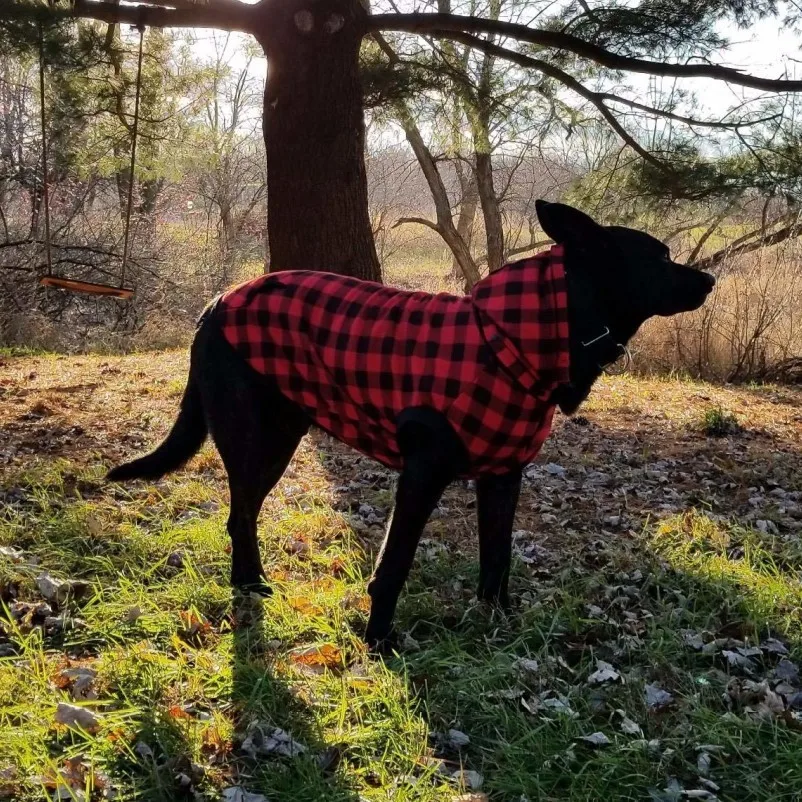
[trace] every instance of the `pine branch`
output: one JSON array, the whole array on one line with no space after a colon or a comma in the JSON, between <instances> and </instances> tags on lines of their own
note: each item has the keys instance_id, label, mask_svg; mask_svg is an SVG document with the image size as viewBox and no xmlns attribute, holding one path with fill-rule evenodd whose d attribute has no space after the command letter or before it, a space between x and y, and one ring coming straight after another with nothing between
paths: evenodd
<instances>
[{"instance_id":1,"label":"pine branch","mask_svg":"<svg viewBox=\"0 0 802 802\"><path fill-rule=\"evenodd\" d=\"M701 63L683 64L656 61L621 55L567 33L530 27L521 24L477 17L450 14L410 13L406 14L379 14L368 18L367 25L369 31L386 30L424 34L449 38L457 38L454 34L465 33L495 35L511 38L537 46L570 52L610 69L655 75L690 78L706 78L770 92L802 92L802 81L764 78L750 75L729 67Z\"/></svg>"}]
</instances>

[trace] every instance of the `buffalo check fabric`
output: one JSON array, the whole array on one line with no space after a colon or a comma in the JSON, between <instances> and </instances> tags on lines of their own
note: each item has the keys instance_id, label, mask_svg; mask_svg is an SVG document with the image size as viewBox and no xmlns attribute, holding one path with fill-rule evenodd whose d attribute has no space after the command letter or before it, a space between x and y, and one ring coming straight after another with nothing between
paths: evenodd
<instances>
[{"instance_id":1,"label":"buffalo check fabric","mask_svg":"<svg viewBox=\"0 0 802 802\"><path fill-rule=\"evenodd\" d=\"M553 389L568 380L569 348L567 297L562 247L554 246L547 252L507 265L479 282L468 296L407 291L328 273L298 270L265 275L232 289L220 298L216 313L226 340L258 372L272 377L283 394L306 410L314 423L337 438L391 468L400 469L402 461L396 438L396 420L409 407L428 407L443 413L468 450L470 470L464 475L500 474L533 460L549 433L554 409L550 399Z\"/></svg>"}]
</instances>

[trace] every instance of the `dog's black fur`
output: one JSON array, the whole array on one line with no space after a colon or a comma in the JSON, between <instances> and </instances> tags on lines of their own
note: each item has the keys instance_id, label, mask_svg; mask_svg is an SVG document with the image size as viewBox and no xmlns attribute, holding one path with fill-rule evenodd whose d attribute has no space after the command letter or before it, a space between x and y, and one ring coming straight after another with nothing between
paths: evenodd
<instances>
[{"instance_id":1,"label":"dog's black fur","mask_svg":"<svg viewBox=\"0 0 802 802\"><path fill-rule=\"evenodd\" d=\"M257 518L263 501L283 473L311 422L303 410L280 393L271 380L254 372L229 346L216 324L213 304L201 317L192 347L190 372L179 416L165 441L151 454L110 471L109 480L154 479L179 468L200 448L208 433L213 438L228 472L231 500L228 528L232 543L232 585L267 594L257 540ZM545 233L564 246L570 318L570 384L557 388L553 399L566 415L575 412L606 365L615 360L644 321L655 315L671 315L700 307L715 283L711 275L672 262L667 247L651 236L628 228L600 226L588 216L568 206L537 201L537 213ZM372 604L365 638L371 646L388 645L397 599L408 575L423 528L446 486L465 470L465 449L440 412L411 408L398 417L398 440L404 463L397 486L395 509L368 589ZM507 607L513 521L521 482L521 469L501 476L481 476L476 483L480 556L479 598Z\"/></svg>"}]
</instances>

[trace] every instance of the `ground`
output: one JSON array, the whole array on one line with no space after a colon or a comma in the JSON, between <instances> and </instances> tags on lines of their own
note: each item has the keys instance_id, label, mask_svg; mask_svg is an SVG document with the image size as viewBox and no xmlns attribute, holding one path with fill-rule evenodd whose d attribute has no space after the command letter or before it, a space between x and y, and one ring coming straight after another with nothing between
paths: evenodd
<instances>
[{"instance_id":1,"label":"ground","mask_svg":"<svg viewBox=\"0 0 802 802\"><path fill-rule=\"evenodd\" d=\"M275 593L267 602L233 597L227 583L226 490L220 462L208 445L186 470L155 484L105 485L105 468L158 442L174 417L186 370L186 354L172 352L122 357L0 356L0 798L189 799L286 802L382 800L747 800L797 800L802 781L802 695L798 667L802 654L802 391L778 387L723 388L684 381L609 377L574 420L560 419L537 464L529 467L515 532L514 609L508 616L477 604L472 596L477 574L472 493L465 482L449 490L428 528L398 614L402 651L385 661L368 657L359 639L366 619L365 583L391 501L393 475L320 435L309 437L261 515L262 554Z\"/></svg>"}]
</instances>

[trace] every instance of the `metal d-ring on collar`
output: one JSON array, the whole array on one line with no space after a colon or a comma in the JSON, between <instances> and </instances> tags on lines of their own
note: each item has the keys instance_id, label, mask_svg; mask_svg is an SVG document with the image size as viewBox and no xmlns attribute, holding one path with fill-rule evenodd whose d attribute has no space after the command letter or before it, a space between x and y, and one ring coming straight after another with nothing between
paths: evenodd
<instances>
[{"instance_id":1,"label":"metal d-ring on collar","mask_svg":"<svg viewBox=\"0 0 802 802\"><path fill-rule=\"evenodd\" d=\"M632 361L632 356L630 351L627 346L620 343L616 343L617 348L620 349L620 353L612 360L598 367L608 375L619 375L624 373L631 367ZM582 347L588 347L602 340L606 337L611 337L611 333L609 327L605 326L604 331L598 336L586 342L581 342ZM611 371L609 367L617 362L621 356L626 357L622 367Z\"/></svg>"}]
</instances>

